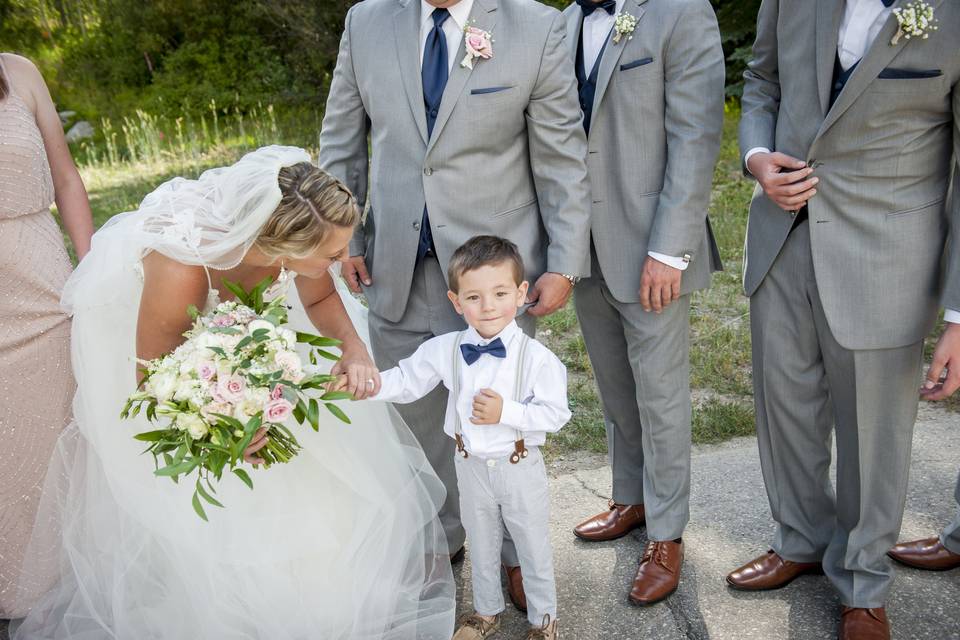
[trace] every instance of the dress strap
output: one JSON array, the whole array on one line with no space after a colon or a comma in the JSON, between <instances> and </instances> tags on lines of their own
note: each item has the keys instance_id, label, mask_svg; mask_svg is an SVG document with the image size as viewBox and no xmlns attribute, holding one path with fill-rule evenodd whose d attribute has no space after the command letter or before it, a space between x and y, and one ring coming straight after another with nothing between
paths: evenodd
<instances>
[{"instance_id":1,"label":"dress strap","mask_svg":"<svg viewBox=\"0 0 960 640\"><path fill-rule=\"evenodd\" d=\"M11 96L14 92L15 94L11 75L8 71L3 59L5 54L0 53L0 69L7 88L7 94Z\"/></svg>"}]
</instances>

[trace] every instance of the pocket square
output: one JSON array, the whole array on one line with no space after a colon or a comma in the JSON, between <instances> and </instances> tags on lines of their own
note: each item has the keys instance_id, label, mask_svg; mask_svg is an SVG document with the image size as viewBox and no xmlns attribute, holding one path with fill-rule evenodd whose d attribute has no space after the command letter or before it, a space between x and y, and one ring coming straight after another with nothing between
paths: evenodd
<instances>
[{"instance_id":1,"label":"pocket square","mask_svg":"<svg viewBox=\"0 0 960 640\"><path fill-rule=\"evenodd\" d=\"M470 90L471 95L477 95L494 93L504 91L513 88L509 86L496 86L494 87L478 88Z\"/></svg>"},{"instance_id":2,"label":"pocket square","mask_svg":"<svg viewBox=\"0 0 960 640\"><path fill-rule=\"evenodd\" d=\"M888 67L880 72L878 77L882 79L919 79L940 77L944 74L941 69L921 70L917 70L893 68Z\"/></svg>"},{"instance_id":3,"label":"pocket square","mask_svg":"<svg viewBox=\"0 0 960 640\"><path fill-rule=\"evenodd\" d=\"M648 57L640 59L620 65L620 70L624 71L645 65L653 62L653 57Z\"/></svg>"}]
</instances>

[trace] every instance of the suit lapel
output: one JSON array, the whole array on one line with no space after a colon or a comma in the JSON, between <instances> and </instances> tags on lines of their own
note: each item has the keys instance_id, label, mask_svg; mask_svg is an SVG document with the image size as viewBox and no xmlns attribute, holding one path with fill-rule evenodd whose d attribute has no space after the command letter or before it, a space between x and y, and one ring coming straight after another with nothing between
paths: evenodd
<instances>
[{"instance_id":1,"label":"suit lapel","mask_svg":"<svg viewBox=\"0 0 960 640\"><path fill-rule=\"evenodd\" d=\"M420 5L418 0L401 0L401 7L394 16L394 26L397 58L399 63L402 81L407 99L421 136L426 145L428 139L420 63Z\"/></svg>"},{"instance_id":2,"label":"suit lapel","mask_svg":"<svg viewBox=\"0 0 960 640\"><path fill-rule=\"evenodd\" d=\"M577 52L583 20L583 13L579 6L572 5L572 9L568 11L567 22L567 35L566 39L570 49L570 56L572 60L576 60Z\"/></svg>"},{"instance_id":3,"label":"suit lapel","mask_svg":"<svg viewBox=\"0 0 960 640\"><path fill-rule=\"evenodd\" d=\"M597 83L592 112L595 118L598 109L612 76L627 45L629 36L625 37L618 43L613 43L614 30L612 28L600 61L597 78ZM632 14L638 21L637 29L646 9L642 6L648 0L628 0L624 5L624 13Z\"/></svg>"},{"instance_id":4,"label":"suit lapel","mask_svg":"<svg viewBox=\"0 0 960 640\"><path fill-rule=\"evenodd\" d=\"M845 4L839 0L817 0L816 46L817 78L819 97L823 115L826 116L829 109L829 104L833 74L836 60L839 35L839 27Z\"/></svg>"},{"instance_id":5,"label":"suit lapel","mask_svg":"<svg viewBox=\"0 0 960 640\"><path fill-rule=\"evenodd\" d=\"M473 69L466 68L460 65L465 53L465 48L461 45L457 51L449 51L448 55L452 57L454 63L444 90L443 96L432 135L428 142L427 153L434 146L459 99L474 69L483 64L489 64L490 61L479 59L474 60ZM468 23L470 25L493 34L495 41L494 27L496 23L496 12L498 5L498 0L475 0ZM494 56L496 56L496 45L494 44Z\"/></svg>"},{"instance_id":6,"label":"suit lapel","mask_svg":"<svg viewBox=\"0 0 960 640\"><path fill-rule=\"evenodd\" d=\"M895 15L891 14L869 49L856 68L820 127L817 137L821 137L860 96L890 62L906 48L924 41L919 39L903 40L895 47L889 43L899 28ZM931 0L930 4L935 10L943 0Z\"/></svg>"}]
</instances>

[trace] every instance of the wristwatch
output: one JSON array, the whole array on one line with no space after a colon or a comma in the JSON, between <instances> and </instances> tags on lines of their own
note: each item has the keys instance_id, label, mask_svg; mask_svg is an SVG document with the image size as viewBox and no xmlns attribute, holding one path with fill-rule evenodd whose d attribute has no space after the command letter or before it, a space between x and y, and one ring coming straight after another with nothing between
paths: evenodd
<instances>
[{"instance_id":1,"label":"wristwatch","mask_svg":"<svg viewBox=\"0 0 960 640\"><path fill-rule=\"evenodd\" d=\"M580 276L576 276L562 273L560 275L568 280L571 284L571 286L576 286L580 282L582 278Z\"/></svg>"}]
</instances>

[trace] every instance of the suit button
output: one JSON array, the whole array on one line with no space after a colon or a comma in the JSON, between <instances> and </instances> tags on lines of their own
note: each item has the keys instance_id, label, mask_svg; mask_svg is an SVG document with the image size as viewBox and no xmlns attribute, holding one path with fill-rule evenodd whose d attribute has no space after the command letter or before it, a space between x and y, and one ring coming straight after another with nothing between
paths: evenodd
<instances>
[{"instance_id":1,"label":"suit button","mask_svg":"<svg viewBox=\"0 0 960 640\"><path fill-rule=\"evenodd\" d=\"M416 230L420 230L421 226L421 223L419 222L413 222L412 227Z\"/></svg>"},{"instance_id":2,"label":"suit button","mask_svg":"<svg viewBox=\"0 0 960 640\"><path fill-rule=\"evenodd\" d=\"M429 167L425 167L423 171L424 175L429 176L433 175L433 169Z\"/></svg>"}]
</instances>

